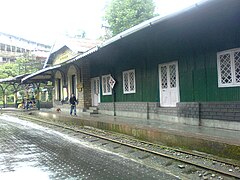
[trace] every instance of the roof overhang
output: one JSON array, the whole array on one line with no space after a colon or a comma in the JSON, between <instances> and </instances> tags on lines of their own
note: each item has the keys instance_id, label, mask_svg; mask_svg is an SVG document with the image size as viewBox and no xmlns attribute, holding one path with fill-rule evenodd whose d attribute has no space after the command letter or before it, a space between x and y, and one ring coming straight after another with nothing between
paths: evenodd
<instances>
[{"instance_id":1,"label":"roof overhang","mask_svg":"<svg viewBox=\"0 0 240 180\"><path fill-rule=\"evenodd\" d=\"M235 12L231 12L232 9L237 10L239 6L239 1L237 0L225 1L227 0L203 0L199 2L182 10L176 12L165 16L158 16L137 25L115 36L82 54L65 63L72 63L80 60L85 58L90 59L95 59L99 60L101 55L103 55L102 59L106 60L106 57L109 57L109 54L113 55L115 53L114 50L127 50L136 48L143 45L147 42L150 42L155 39L157 33L158 40L159 40L158 44L165 46L162 39L171 38L171 36L166 37L166 31L170 34L174 29L176 32L179 27L182 28L187 21L189 25L195 21L201 23L202 19L213 16L215 19L228 16L228 14L232 14ZM190 32L192 28L192 31L189 36L193 34L196 28L196 22L193 26L188 28ZM226 15L220 10L224 7L226 11ZM208 30L207 26L205 31ZM170 43L174 44L174 42Z\"/></svg>"},{"instance_id":2,"label":"roof overhang","mask_svg":"<svg viewBox=\"0 0 240 180\"><path fill-rule=\"evenodd\" d=\"M220 15L222 15L221 18L225 17L222 14L230 14L234 13L238 8L240 4L238 0L224 1L226 0L203 0L203 1L185 9L169 15L163 17L159 16L151 19L129 29L121 33L99 45L93 48L82 54L76 56L61 65L56 65L52 67L45 68L32 74L25 77L22 80L23 83L33 82L44 81L52 80L52 71L70 63L74 63L85 58L88 60L92 58L99 60L101 54L105 55L105 57L109 57L109 53L114 54L113 50L118 49L122 49L131 51L139 46L146 44L146 42L151 42L155 41L162 46L172 45L176 44L171 40L170 35L172 35L184 27L182 31L189 27L191 24L195 25L199 22L200 22L204 17L206 21L210 17L215 16L212 18L219 19ZM184 32L186 34L190 31L189 35L185 35L188 37L190 35L196 37L195 33L196 27L194 26L188 31ZM225 11L226 12L222 13L221 7L225 7ZM188 26L185 27L185 22L188 22ZM209 31L206 27L205 31L205 32ZM201 27L201 30L205 28L205 27ZM157 41L154 37L158 37ZM194 24L192 23L196 21L196 23ZM166 33L169 33L167 37ZM107 58L101 58L105 60ZM234 11L232 13L232 8ZM172 33L173 29L175 31ZM191 29L193 29L192 33ZM179 36L182 34L178 34ZM111 60L114 58L110 58Z\"/></svg>"},{"instance_id":3,"label":"roof overhang","mask_svg":"<svg viewBox=\"0 0 240 180\"><path fill-rule=\"evenodd\" d=\"M163 16L158 16L150 19L139 24L120 33L115 36L96 46L90 49L84 53L79 55L75 58L70 61L66 62L69 63L71 63L77 60L81 59L97 52L108 46L112 46L113 45L124 38L125 38L135 33L145 29L153 27L154 25L163 23L178 16L187 12L189 12L193 11L201 6L205 5L206 4L217 3L219 0L203 0L193 5L181 10L171 14ZM221 1L225 1L223 0L221 0Z\"/></svg>"},{"instance_id":4,"label":"roof overhang","mask_svg":"<svg viewBox=\"0 0 240 180\"><path fill-rule=\"evenodd\" d=\"M21 81L22 83L26 83L43 82L50 81L52 80L52 76L53 70L55 70L61 67L61 65L55 65L57 66L48 67L40 70L23 78Z\"/></svg>"},{"instance_id":5,"label":"roof overhang","mask_svg":"<svg viewBox=\"0 0 240 180\"><path fill-rule=\"evenodd\" d=\"M24 75L19 75L14 77L2 79L0 79L0 83L21 83L21 80L30 74L22 74Z\"/></svg>"}]
</instances>

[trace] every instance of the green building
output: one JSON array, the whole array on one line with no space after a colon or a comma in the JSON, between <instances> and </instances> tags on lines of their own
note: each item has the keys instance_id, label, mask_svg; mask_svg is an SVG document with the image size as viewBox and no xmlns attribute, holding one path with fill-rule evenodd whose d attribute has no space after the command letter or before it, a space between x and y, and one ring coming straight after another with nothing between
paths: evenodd
<instances>
[{"instance_id":1,"label":"green building","mask_svg":"<svg viewBox=\"0 0 240 180\"><path fill-rule=\"evenodd\" d=\"M240 0L208 0L197 4L189 8L164 17L156 17L123 32L90 50L68 61L60 68L61 72L67 74L67 68L76 67L69 79L65 74L64 85L56 86L55 93L59 95L63 88L75 88L80 102L79 107L84 110L92 106L98 106L98 113L120 116L124 116L159 120L205 126L240 130L240 18ZM56 67L57 78L61 80L59 73ZM71 80L72 75L77 76L77 80ZM76 84L72 87L71 82Z\"/></svg>"}]
</instances>

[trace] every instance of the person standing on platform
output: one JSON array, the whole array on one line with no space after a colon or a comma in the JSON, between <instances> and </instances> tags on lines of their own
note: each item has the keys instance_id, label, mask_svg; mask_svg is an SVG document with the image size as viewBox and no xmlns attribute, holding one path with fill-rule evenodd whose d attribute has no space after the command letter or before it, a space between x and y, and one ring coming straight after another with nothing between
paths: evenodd
<instances>
[{"instance_id":1,"label":"person standing on platform","mask_svg":"<svg viewBox=\"0 0 240 180\"><path fill-rule=\"evenodd\" d=\"M74 94L72 92L72 94L69 101L71 106L70 113L71 116L73 112L74 110L74 114L76 117L76 110L77 100Z\"/></svg>"}]
</instances>

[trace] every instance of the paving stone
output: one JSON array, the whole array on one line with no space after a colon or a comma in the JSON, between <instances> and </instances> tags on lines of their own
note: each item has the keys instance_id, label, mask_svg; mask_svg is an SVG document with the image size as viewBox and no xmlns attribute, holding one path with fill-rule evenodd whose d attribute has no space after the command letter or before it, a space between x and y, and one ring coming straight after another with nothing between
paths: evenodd
<instances>
[{"instance_id":1,"label":"paving stone","mask_svg":"<svg viewBox=\"0 0 240 180\"><path fill-rule=\"evenodd\" d=\"M39 176L46 176L50 179L177 179L176 177L145 166L126 158L119 156L114 153L107 152L94 147L88 142L83 140L78 142L71 140L70 136L48 130L47 128L42 128L20 120L13 122L1 119L0 124L0 140L1 144L0 149L0 178L4 173L6 177L10 174L15 174L16 176L19 172L23 173L19 176L18 174L18 179L25 179L29 176L27 179L35 179L36 177L43 179Z\"/></svg>"}]
</instances>

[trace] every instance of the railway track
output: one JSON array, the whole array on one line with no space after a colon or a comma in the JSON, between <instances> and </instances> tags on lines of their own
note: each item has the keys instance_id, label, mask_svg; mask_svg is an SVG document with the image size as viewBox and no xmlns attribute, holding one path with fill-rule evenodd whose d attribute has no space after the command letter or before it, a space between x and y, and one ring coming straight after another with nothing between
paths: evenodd
<instances>
[{"instance_id":1,"label":"railway track","mask_svg":"<svg viewBox=\"0 0 240 180\"><path fill-rule=\"evenodd\" d=\"M28 117L21 115L17 115L20 119L33 121L38 123L44 126L48 125L49 126L59 128L69 132L81 134L83 135L82 137L92 142L105 141L100 143L102 145L106 145L110 142L116 144L114 147L116 149L122 146L132 148L133 152L137 150L146 153L142 157L142 159L147 158L153 155L158 156L176 161L181 164L177 166L180 168L190 167L189 166L198 168L198 171L205 170L205 173L201 174L202 173L198 173L199 179L240 179L240 166L238 162L234 162L230 160L223 159L198 152L187 151L168 147L144 141L139 140L128 136L117 133L104 131L89 127L76 127L71 125L61 124L59 123L41 120L35 117Z\"/></svg>"}]
</instances>

